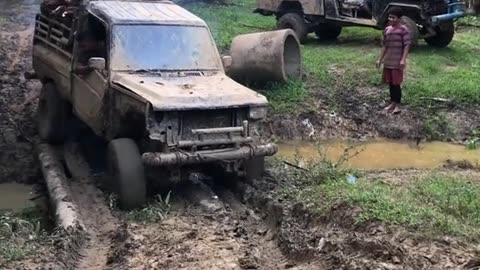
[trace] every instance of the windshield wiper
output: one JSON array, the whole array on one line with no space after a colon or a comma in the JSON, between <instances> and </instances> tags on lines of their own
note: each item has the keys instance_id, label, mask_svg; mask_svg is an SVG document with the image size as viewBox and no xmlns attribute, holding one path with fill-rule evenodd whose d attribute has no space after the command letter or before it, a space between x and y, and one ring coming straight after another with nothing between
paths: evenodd
<instances>
[{"instance_id":1,"label":"windshield wiper","mask_svg":"<svg viewBox=\"0 0 480 270\"><path fill-rule=\"evenodd\" d=\"M157 69L139 69L135 70L129 72L133 74L142 73L155 73L157 74L161 72L163 70Z\"/></svg>"}]
</instances>

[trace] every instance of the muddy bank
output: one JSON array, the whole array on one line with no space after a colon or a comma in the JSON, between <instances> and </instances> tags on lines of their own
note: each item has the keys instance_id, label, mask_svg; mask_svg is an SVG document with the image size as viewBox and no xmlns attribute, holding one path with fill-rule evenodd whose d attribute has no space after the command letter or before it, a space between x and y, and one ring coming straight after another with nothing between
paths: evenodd
<instances>
[{"instance_id":1,"label":"muddy bank","mask_svg":"<svg viewBox=\"0 0 480 270\"><path fill-rule=\"evenodd\" d=\"M279 189L292 189L296 188L290 180L283 177L274 173L275 177L265 178L251 186L243 187L241 193L244 201L266 214L265 218L277 223L275 237L277 243L287 257L308 260L321 260L326 269L473 269L480 266L478 259L480 251L474 243L467 243L451 237L441 237L434 240L428 239L412 231L407 230L403 227L383 224L374 222L365 224L356 223L361 210L340 202L321 213L313 213L304 203L293 203L287 198L275 192ZM403 179L426 171L417 170L403 176L404 171L398 171L396 175ZM445 171L443 173L457 176L457 172ZM479 177L477 172L473 171L466 174ZM372 177L378 177L377 173L372 173Z\"/></svg>"},{"instance_id":2,"label":"muddy bank","mask_svg":"<svg viewBox=\"0 0 480 270\"><path fill-rule=\"evenodd\" d=\"M314 213L301 203L292 203L287 197L281 196L278 190L282 189L295 188L291 181L274 173L251 185L239 182L231 182L226 186L215 184L209 186L210 191L194 199L183 192L174 191L171 215L162 221L146 223L125 219L122 228L114 236L113 248L109 258L109 269L129 269L141 267L148 269L330 269L473 269L480 266L478 259L480 252L477 246L451 237L441 237L433 240L399 226L385 225L378 222L363 224L356 223L360 210L343 203L336 204L322 214ZM397 171L387 176L392 178L394 174L404 180L417 174L430 173L427 171ZM462 174L464 171L445 170L440 173L453 175ZM478 177L478 172L465 172L472 177ZM374 178L377 173L371 173Z\"/></svg>"},{"instance_id":3,"label":"muddy bank","mask_svg":"<svg viewBox=\"0 0 480 270\"><path fill-rule=\"evenodd\" d=\"M0 6L0 103L0 182L35 182L39 176L39 172L33 152L33 143L36 139L35 115L36 101L39 91L38 82L30 82L24 78L23 73L31 68L31 43L33 31L32 24L39 1L1 1Z\"/></svg>"},{"instance_id":4,"label":"muddy bank","mask_svg":"<svg viewBox=\"0 0 480 270\"><path fill-rule=\"evenodd\" d=\"M338 91L332 96L326 95L328 91L307 82L309 90L308 97L309 110L301 109L299 113L286 115L281 113L277 114L270 114L265 123L264 131L272 137L287 140L299 139L304 140L353 139L363 140L380 137L393 139L430 140L441 140L462 142L468 138L473 130L480 128L480 106L467 106L452 102L432 101L428 108L419 108L405 103L401 114L395 115L388 115L382 112L386 104L388 92L382 88L361 88Z\"/></svg>"}]
</instances>

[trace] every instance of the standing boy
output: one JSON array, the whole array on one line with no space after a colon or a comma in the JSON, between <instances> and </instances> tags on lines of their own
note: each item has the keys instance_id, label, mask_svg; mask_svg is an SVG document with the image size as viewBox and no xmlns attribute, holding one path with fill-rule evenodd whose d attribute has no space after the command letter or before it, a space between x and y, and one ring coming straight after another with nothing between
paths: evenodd
<instances>
[{"instance_id":1,"label":"standing boy","mask_svg":"<svg viewBox=\"0 0 480 270\"><path fill-rule=\"evenodd\" d=\"M385 109L386 113L396 114L401 112L400 107L402 92L401 86L403 81L404 70L406 65L406 61L411 43L411 37L408 29L405 25L401 24L400 19L403 16L401 8L393 7L388 13L389 26L385 29L383 38L381 54L376 63L377 68L380 68L383 62L383 81L389 85L391 102Z\"/></svg>"}]
</instances>

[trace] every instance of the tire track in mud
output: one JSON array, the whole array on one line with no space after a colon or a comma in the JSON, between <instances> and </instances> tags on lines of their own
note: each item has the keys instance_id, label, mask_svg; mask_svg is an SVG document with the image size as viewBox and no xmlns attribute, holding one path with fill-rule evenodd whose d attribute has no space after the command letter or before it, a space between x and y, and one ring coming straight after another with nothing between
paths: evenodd
<instances>
[{"instance_id":1,"label":"tire track in mud","mask_svg":"<svg viewBox=\"0 0 480 270\"><path fill-rule=\"evenodd\" d=\"M36 130L34 124L34 113L36 106L36 98L38 94L38 83L29 81L24 78L23 73L31 68L30 51L32 47L31 39L33 32L33 23L34 15L37 5L31 3L26 5L21 1L2 0L0 4L0 119L0 163L0 181L35 182L38 178L38 168L32 154L34 142L36 138Z\"/></svg>"},{"instance_id":2,"label":"tire track in mud","mask_svg":"<svg viewBox=\"0 0 480 270\"><path fill-rule=\"evenodd\" d=\"M239 201L236 194L227 188L217 184L208 186L196 180L189 182L176 187L173 193L173 211L167 219L158 223L142 223L129 222L126 231L127 236L123 239L124 243L115 250L111 256L114 262L110 269L217 269L221 270L234 269L273 269L320 270L324 268L320 262L299 261L290 259L283 255L276 239L276 222L266 222L265 216L257 213L247 205Z\"/></svg>"},{"instance_id":3,"label":"tire track in mud","mask_svg":"<svg viewBox=\"0 0 480 270\"><path fill-rule=\"evenodd\" d=\"M34 31L32 27L28 27L27 29L14 32L9 34L16 38L16 48L9 56L10 60L10 64L7 68L8 71L14 71L16 66L21 63L24 59L24 55L28 54L31 48L31 44L33 37L33 33ZM9 38L11 37L7 34L2 38Z\"/></svg>"},{"instance_id":4,"label":"tire track in mud","mask_svg":"<svg viewBox=\"0 0 480 270\"><path fill-rule=\"evenodd\" d=\"M68 169L72 176L72 180L70 183L70 187L73 200L77 206L82 221L83 221L87 231L88 240L81 251L81 258L77 263L77 269L106 269L108 253L110 252L111 242L111 235L119 228L119 220L113 216L106 202L102 191L95 186L98 179L90 174L90 168L80 152L78 145L71 143L64 146L64 156Z\"/></svg>"}]
</instances>

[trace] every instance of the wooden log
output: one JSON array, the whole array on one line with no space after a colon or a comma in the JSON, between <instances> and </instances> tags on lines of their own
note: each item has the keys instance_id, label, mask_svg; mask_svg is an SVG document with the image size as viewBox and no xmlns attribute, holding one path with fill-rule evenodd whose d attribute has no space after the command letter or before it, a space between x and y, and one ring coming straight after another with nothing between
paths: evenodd
<instances>
[{"instance_id":1,"label":"wooden log","mask_svg":"<svg viewBox=\"0 0 480 270\"><path fill-rule=\"evenodd\" d=\"M79 217L78 211L72 199L63 166L57 157L54 148L47 144L41 144L37 146L38 156L49 194L51 204L52 204L55 210L57 225L67 231L78 230L76 229L84 230L85 228Z\"/></svg>"}]
</instances>

